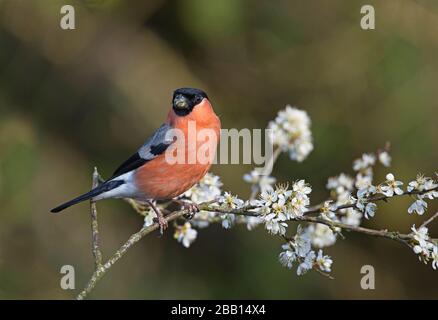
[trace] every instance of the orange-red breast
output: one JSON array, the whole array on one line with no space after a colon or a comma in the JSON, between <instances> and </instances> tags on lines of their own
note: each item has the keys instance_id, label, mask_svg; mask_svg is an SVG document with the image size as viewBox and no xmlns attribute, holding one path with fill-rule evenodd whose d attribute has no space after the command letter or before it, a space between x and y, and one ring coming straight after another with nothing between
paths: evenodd
<instances>
[{"instance_id":1,"label":"orange-red breast","mask_svg":"<svg viewBox=\"0 0 438 320\"><path fill-rule=\"evenodd\" d=\"M182 88L174 91L172 102L172 107L165 122L146 141L135 154L127 160L116 170L111 178L89 192L59 206L51 210L51 212L59 212L77 203L90 199L94 201L111 198L130 198L142 201L148 202L156 212L162 231L167 225L160 211L153 204L151 200L171 199L180 195L197 183L206 173L211 165L220 135L220 121L214 112L207 95L202 90L190 88ZM194 154L198 152L205 141L199 141L196 137L190 137L190 128L195 128L197 133L206 128L216 136L209 141L212 152L206 161L199 161L198 156ZM170 145L175 149L183 147L183 159L182 163L167 160L166 150L170 151ZM177 129L182 136L168 134Z\"/></svg>"}]
</instances>

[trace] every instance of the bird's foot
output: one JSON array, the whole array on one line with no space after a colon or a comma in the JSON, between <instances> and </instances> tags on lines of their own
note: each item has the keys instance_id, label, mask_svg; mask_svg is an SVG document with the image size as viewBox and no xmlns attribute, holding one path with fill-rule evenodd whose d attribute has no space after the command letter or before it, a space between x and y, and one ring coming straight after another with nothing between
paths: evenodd
<instances>
[{"instance_id":1,"label":"bird's foot","mask_svg":"<svg viewBox=\"0 0 438 320\"><path fill-rule=\"evenodd\" d=\"M189 220L193 218L196 213L200 211L199 205L193 202L178 200L177 202L181 205L181 209L183 210L187 210L189 212L184 216Z\"/></svg>"},{"instance_id":2,"label":"bird's foot","mask_svg":"<svg viewBox=\"0 0 438 320\"><path fill-rule=\"evenodd\" d=\"M160 230L160 234L163 235L165 229L166 230L168 226L168 221L164 218L163 214L159 208L151 201L147 201L146 203L154 210L157 216L157 218Z\"/></svg>"},{"instance_id":3,"label":"bird's foot","mask_svg":"<svg viewBox=\"0 0 438 320\"><path fill-rule=\"evenodd\" d=\"M166 230L168 226L168 222L161 213L159 216L158 214L158 222L160 229L160 234L163 235L164 231L165 230Z\"/></svg>"}]
</instances>

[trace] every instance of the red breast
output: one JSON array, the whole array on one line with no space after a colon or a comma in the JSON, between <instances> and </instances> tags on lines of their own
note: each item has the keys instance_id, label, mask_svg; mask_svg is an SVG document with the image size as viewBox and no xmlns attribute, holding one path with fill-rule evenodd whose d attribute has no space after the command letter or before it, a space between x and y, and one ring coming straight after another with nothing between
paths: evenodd
<instances>
[{"instance_id":1,"label":"red breast","mask_svg":"<svg viewBox=\"0 0 438 320\"><path fill-rule=\"evenodd\" d=\"M148 162L136 171L135 176L137 187L146 198L155 199L171 199L185 192L199 181L207 173L211 166L220 136L221 124L208 99L204 98L187 116L177 116L172 108L167 117L167 122L171 124L173 128L179 129L184 136L184 163L170 163L166 159L165 153ZM196 134L202 132L203 129L208 129L214 134L216 139L211 140L197 139ZM206 151L206 143L209 143L207 150L214 150L207 161L199 160L198 154ZM196 129L194 133L192 129Z\"/></svg>"}]
</instances>

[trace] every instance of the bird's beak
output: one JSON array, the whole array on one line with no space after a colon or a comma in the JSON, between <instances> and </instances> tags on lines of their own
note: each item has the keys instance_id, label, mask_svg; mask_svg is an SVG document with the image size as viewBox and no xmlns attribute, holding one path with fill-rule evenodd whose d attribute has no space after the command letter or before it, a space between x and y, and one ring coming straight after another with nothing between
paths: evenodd
<instances>
[{"instance_id":1,"label":"bird's beak","mask_svg":"<svg viewBox=\"0 0 438 320\"><path fill-rule=\"evenodd\" d=\"M178 109L187 109L189 106L189 102L187 98L182 95L179 95L175 97L174 102L174 107Z\"/></svg>"}]
</instances>

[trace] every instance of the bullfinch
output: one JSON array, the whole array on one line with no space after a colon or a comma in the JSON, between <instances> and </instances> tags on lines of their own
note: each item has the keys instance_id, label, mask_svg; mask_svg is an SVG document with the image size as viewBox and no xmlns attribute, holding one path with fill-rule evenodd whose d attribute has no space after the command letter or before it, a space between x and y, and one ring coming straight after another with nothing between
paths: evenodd
<instances>
[{"instance_id":1,"label":"bullfinch","mask_svg":"<svg viewBox=\"0 0 438 320\"><path fill-rule=\"evenodd\" d=\"M164 218L162 212L154 205L153 200L168 200L177 197L195 185L208 171L212 163L220 135L221 123L214 111L207 95L203 90L191 88L181 88L174 91L171 109L168 114L166 121L158 128L134 154L117 168L111 178L105 181L95 188L88 192L51 210L51 212L56 213L76 204L90 199L94 201L111 198L130 198L147 203L156 213L161 232L167 227L167 222ZM213 134L213 138L210 137L209 146L212 154L202 161L198 161L199 156L195 155L205 143L205 141L191 140L189 134L194 128L198 132L206 129ZM173 153L180 153L185 161L170 161L166 154L174 147ZM180 132L175 134L169 131Z\"/></svg>"}]
</instances>

